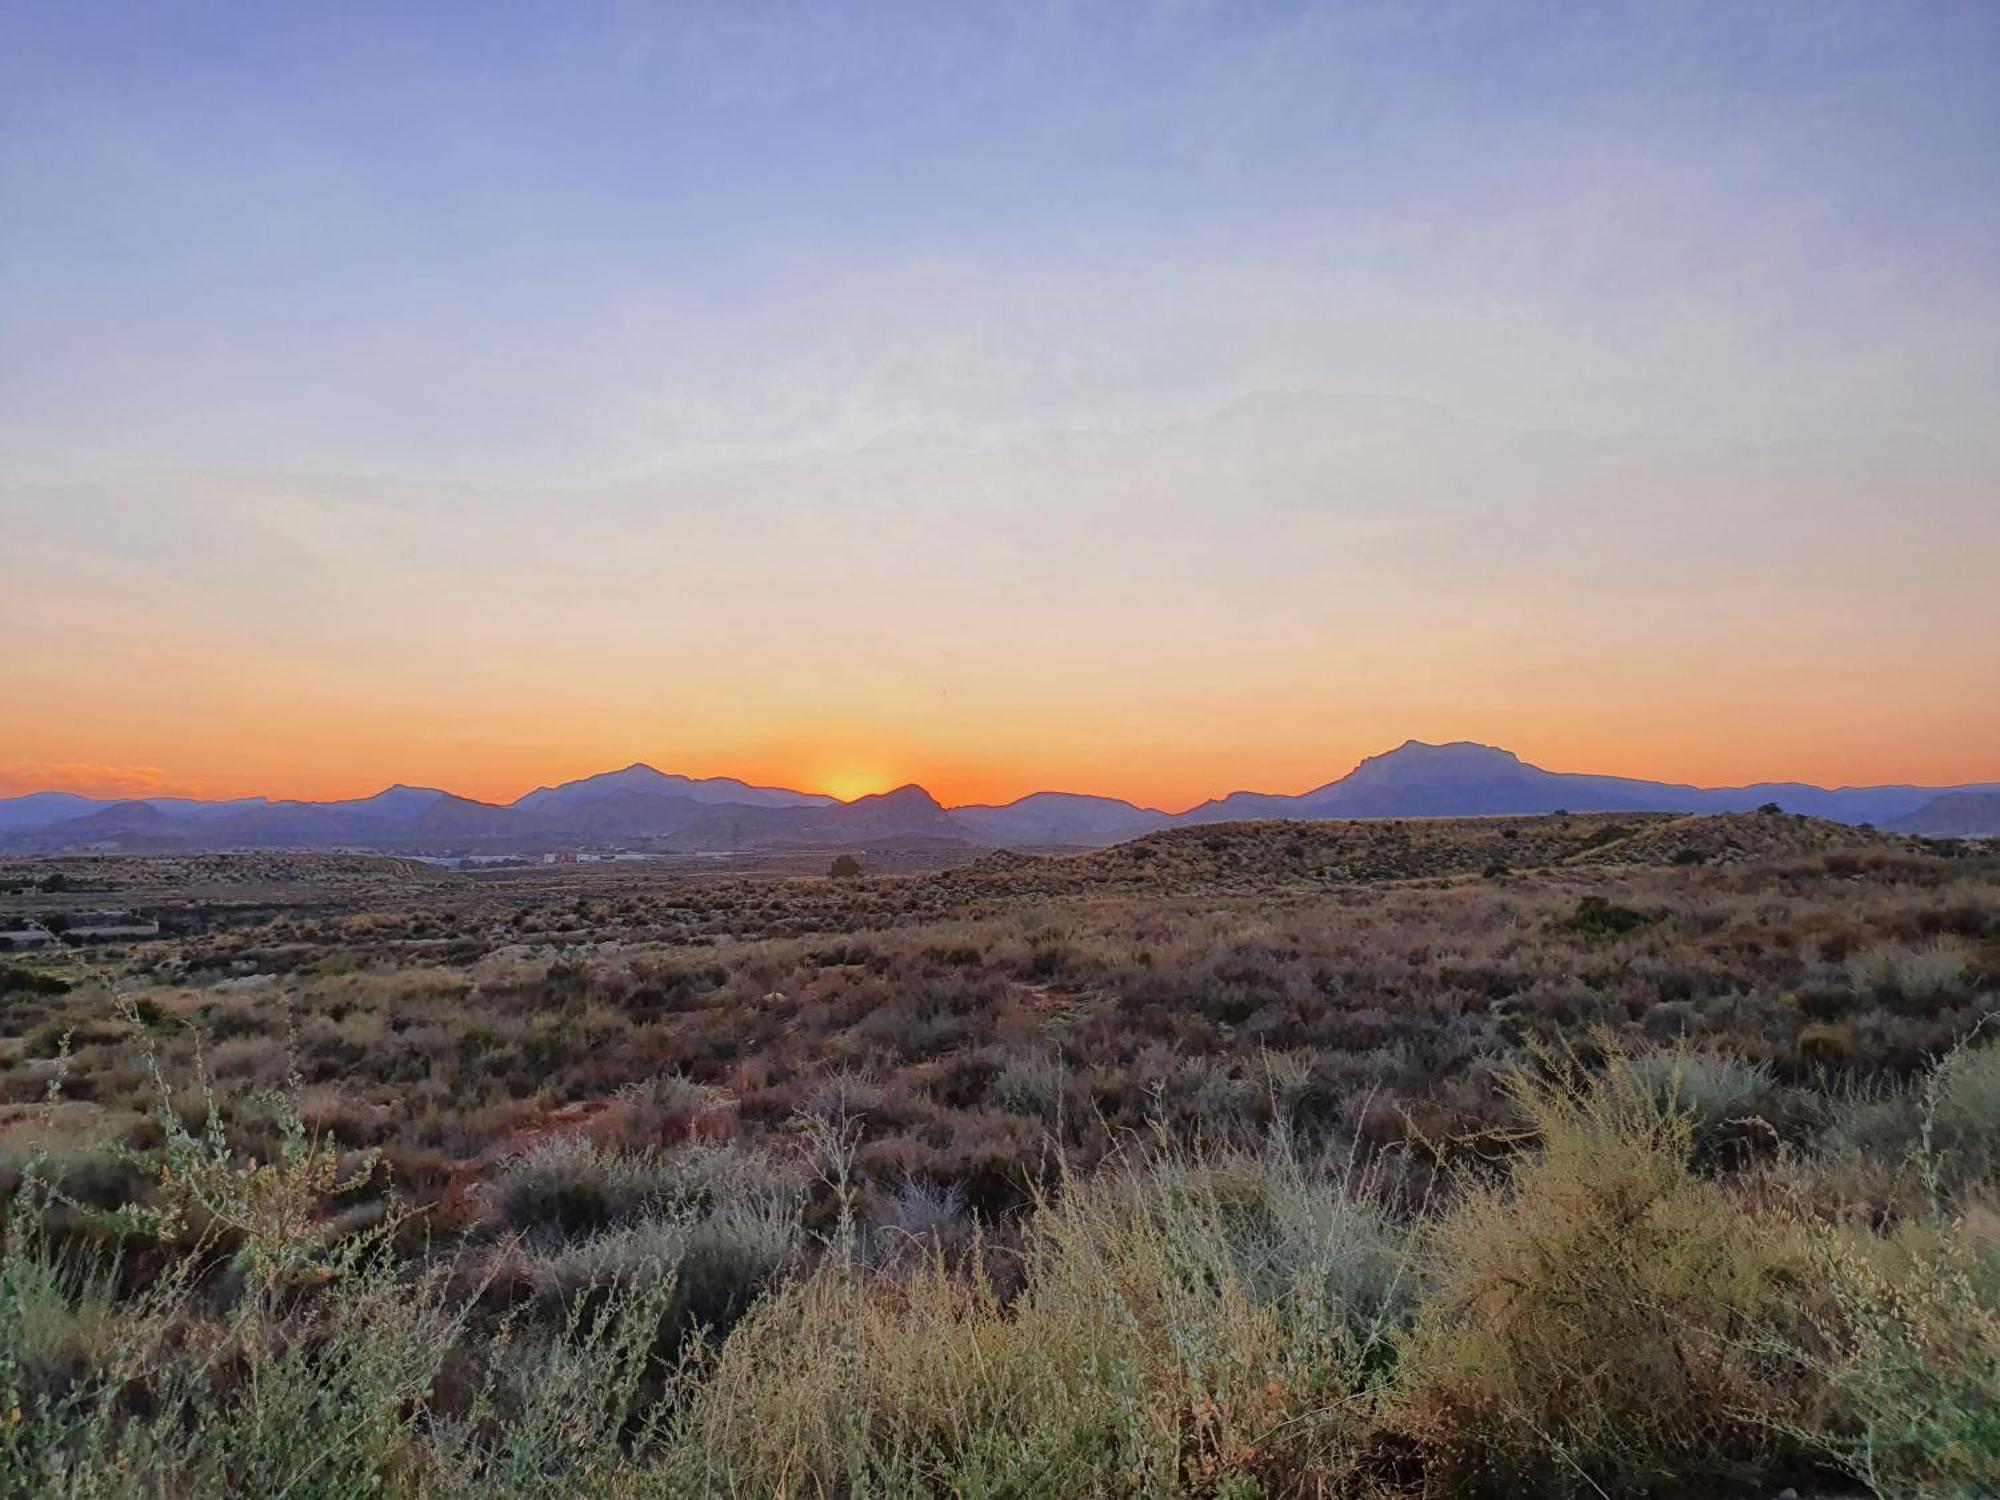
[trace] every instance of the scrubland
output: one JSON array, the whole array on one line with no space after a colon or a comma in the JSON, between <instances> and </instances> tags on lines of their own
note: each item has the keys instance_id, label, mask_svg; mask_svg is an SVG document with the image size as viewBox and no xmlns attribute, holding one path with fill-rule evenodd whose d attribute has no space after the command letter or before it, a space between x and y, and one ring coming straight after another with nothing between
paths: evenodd
<instances>
[{"instance_id":1,"label":"scrubland","mask_svg":"<svg viewBox=\"0 0 2000 1500\"><path fill-rule=\"evenodd\" d=\"M1004 855L926 875L831 880L453 877L340 864L338 882L231 896L226 861L152 947L9 960L1 970L0 1494L995 1496L1970 1496L2000 1493L2000 1018L2000 857L1781 817L1216 826L1059 861Z\"/></svg>"}]
</instances>

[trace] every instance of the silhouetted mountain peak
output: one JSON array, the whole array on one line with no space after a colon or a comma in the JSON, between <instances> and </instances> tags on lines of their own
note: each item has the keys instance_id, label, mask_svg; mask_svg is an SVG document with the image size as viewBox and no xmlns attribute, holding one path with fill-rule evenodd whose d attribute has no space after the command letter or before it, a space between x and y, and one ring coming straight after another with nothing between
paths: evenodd
<instances>
[{"instance_id":1,"label":"silhouetted mountain peak","mask_svg":"<svg viewBox=\"0 0 2000 1500\"><path fill-rule=\"evenodd\" d=\"M544 812L553 809L571 809L595 802L637 794L685 796L701 804L735 803L763 807L824 805L834 799L783 788L754 786L727 776L699 778L663 772L648 763L635 762L622 769L600 773L527 793L511 805L520 810Z\"/></svg>"},{"instance_id":2,"label":"silhouetted mountain peak","mask_svg":"<svg viewBox=\"0 0 2000 1500\"><path fill-rule=\"evenodd\" d=\"M1356 770L1366 767L1485 768L1520 766L1522 762L1516 754L1502 748L1471 741L1456 741L1436 743L1410 739L1394 749L1362 760Z\"/></svg>"},{"instance_id":3,"label":"silhouetted mountain peak","mask_svg":"<svg viewBox=\"0 0 2000 1500\"><path fill-rule=\"evenodd\" d=\"M358 801L354 806L380 813L417 815L426 808L450 795L440 789L397 783L370 797Z\"/></svg>"},{"instance_id":4,"label":"silhouetted mountain peak","mask_svg":"<svg viewBox=\"0 0 2000 1500\"><path fill-rule=\"evenodd\" d=\"M870 807L895 810L914 809L943 812L942 806L926 789L915 783L908 783L889 791L857 797L848 805L854 807Z\"/></svg>"},{"instance_id":5,"label":"silhouetted mountain peak","mask_svg":"<svg viewBox=\"0 0 2000 1500\"><path fill-rule=\"evenodd\" d=\"M112 804L97 811L68 820L61 826L78 832L95 831L147 831L163 827L171 822L165 814L145 800L127 800Z\"/></svg>"},{"instance_id":6,"label":"silhouetted mountain peak","mask_svg":"<svg viewBox=\"0 0 2000 1500\"><path fill-rule=\"evenodd\" d=\"M1513 752L1471 741L1459 741L1437 744L1411 739L1390 751L1364 758L1339 784L1350 786L1391 785L1418 779L1429 780L1504 775L1520 771L1524 765Z\"/></svg>"},{"instance_id":7,"label":"silhouetted mountain peak","mask_svg":"<svg viewBox=\"0 0 2000 1500\"><path fill-rule=\"evenodd\" d=\"M581 784L599 787L634 789L676 784L688 779L670 775L645 762L634 762L626 767L584 778Z\"/></svg>"}]
</instances>

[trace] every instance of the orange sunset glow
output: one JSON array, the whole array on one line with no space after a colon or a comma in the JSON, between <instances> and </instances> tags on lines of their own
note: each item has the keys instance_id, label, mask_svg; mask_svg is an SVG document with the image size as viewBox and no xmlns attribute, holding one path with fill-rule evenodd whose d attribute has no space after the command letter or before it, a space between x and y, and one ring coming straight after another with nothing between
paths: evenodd
<instances>
[{"instance_id":1,"label":"orange sunset glow","mask_svg":"<svg viewBox=\"0 0 2000 1500\"><path fill-rule=\"evenodd\" d=\"M853 798L916 780L946 804L1002 802L1041 788L1103 793L1174 811L1238 788L1295 792L1319 785L1406 738L1486 740L1544 767L1720 785L1789 777L1830 785L1904 781L1939 785L1993 777L2000 713L1993 698L1958 700L1931 682L1884 677L1877 718L1857 720L1845 668L1792 666L1773 688L1753 661L1695 679L1672 663L1628 665L1623 678L1605 676L1599 653L1547 649L1532 660L1468 661L1383 634L1370 651L1401 663L1403 674L1355 671L1352 641L1302 642L1293 658L1251 663L1238 682L1183 685L1162 699L1117 681L1109 663L1064 662L1082 681L1047 693L999 677L985 695L920 676L886 682L830 659L769 678L770 697L796 694L802 706L722 698L727 707L616 704L619 673L605 663L594 703L566 672L492 685L483 697L414 683L390 712L378 684L342 697L275 664L175 694L159 642L140 642L125 702L110 702L53 667L28 666L37 714L10 722L0 795L53 787L102 796L272 796L327 799L368 795L393 782L436 785L490 802L637 761L695 776L719 775ZM1969 643L1956 672L1976 673L1978 643ZM1590 683L1590 713L1576 711L1578 683ZM1731 647L1720 631L1698 649L1721 653ZM117 761L87 758L108 745L125 753ZM944 696L960 704L949 718L934 706Z\"/></svg>"},{"instance_id":2,"label":"orange sunset glow","mask_svg":"<svg viewBox=\"0 0 2000 1500\"><path fill-rule=\"evenodd\" d=\"M1646 451L1659 476L1635 484L1630 453L1425 415L1418 433L1384 445L1374 407L1319 398L1238 408L1206 423L1109 440L1083 458L1056 443L887 463L835 456L703 476L739 496L735 511L703 514L686 478L495 511L445 489L383 501L289 481L178 482L138 513L122 487L76 486L19 547L0 611L12 642L0 791L56 787L108 795L358 797L400 780L488 800L631 763L853 796L917 780L948 804L1003 800L1044 788L1111 794L1171 810L1235 789L1303 791L1410 737L1497 743L1544 767L1725 785L1763 779L1940 784L2000 776L2000 602L1987 570L1996 513L1966 471L1911 470L1931 495L1928 527L1879 528L1839 454L1768 455L1754 496L1699 447ZM1390 505L1447 480L1485 517ZM1127 526L1126 474L1148 478L1149 527ZM92 537L124 531L148 546L87 561ZM1209 500L1216 487L1258 496L1222 525ZM1787 523L1802 505L1845 523L1800 535ZM906 498L957 488L964 503L921 513ZM829 530L811 519L823 504L857 511L857 524ZM1701 539L1727 517L1727 552ZM1007 540L987 535L1006 496Z\"/></svg>"}]
</instances>

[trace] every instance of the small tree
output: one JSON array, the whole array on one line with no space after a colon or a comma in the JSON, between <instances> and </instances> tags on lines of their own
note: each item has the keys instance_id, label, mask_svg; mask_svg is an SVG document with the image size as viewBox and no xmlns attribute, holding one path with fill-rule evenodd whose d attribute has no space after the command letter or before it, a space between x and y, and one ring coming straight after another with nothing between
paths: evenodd
<instances>
[{"instance_id":1,"label":"small tree","mask_svg":"<svg viewBox=\"0 0 2000 1500\"><path fill-rule=\"evenodd\" d=\"M846 878L858 876L862 873L862 868L858 860L850 854L843 853L833 860L829 869L829 876L835 878Z\"/></svg>"}]
</instances>

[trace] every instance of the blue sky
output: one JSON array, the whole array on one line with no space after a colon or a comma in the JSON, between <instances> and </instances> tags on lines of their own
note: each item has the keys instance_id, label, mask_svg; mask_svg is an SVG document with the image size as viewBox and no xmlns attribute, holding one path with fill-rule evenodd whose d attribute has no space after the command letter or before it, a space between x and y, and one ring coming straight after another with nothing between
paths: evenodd
<instances>
[{"instance_id":1,"label":"blue sky","mask_svg":"<svg viewBox=\"0 0 2000 1500\"><path fill-rule=\"evenodd\" d=\"M7 5L5 14L0 332L7 346L0 434L32 473L120 460L593 478L727 444L846 442L913 425L969 434L1191 414L1257 388L1307 386L1421 396L1478 419L1616 430L1773 431L1867 425L1976 436L1993 413L2000 337L2000 13L1992 6L527 5Z\"/></svg>"},{"instance_id":2,"label":"blue sky","mask_svg":"<svg viewBox=\"0 0 2000 1500\"><path fill-rule=\"evenodd\" d=\"M2000 6L1864 4L124 5L0 3L0 526L15 555L0 617L38 710L0 744L0 783L40 783L69 765L227 788L354 791L429 774L497 794L631 759L796 780L949 767L969 796L1051 783L1190 801L1236 784L1309 785L1406 736L1496 738L1558 767L1697 777L2000 776L2000 590L2000 269ZM283 727L251 726L245 703L284 704Z\"/></svg>"}]
</instances>

